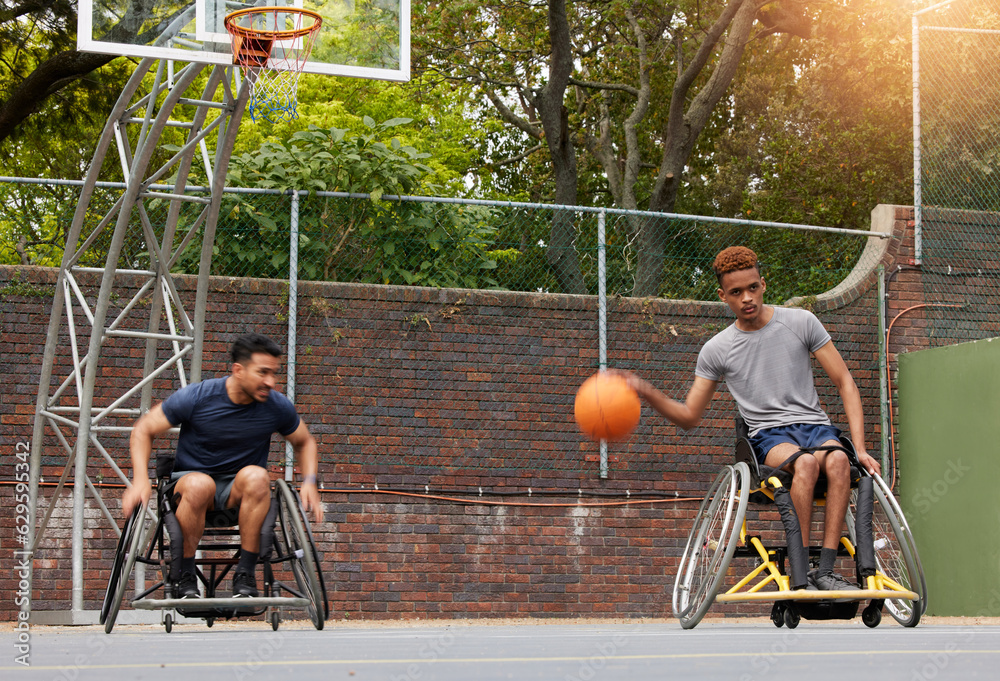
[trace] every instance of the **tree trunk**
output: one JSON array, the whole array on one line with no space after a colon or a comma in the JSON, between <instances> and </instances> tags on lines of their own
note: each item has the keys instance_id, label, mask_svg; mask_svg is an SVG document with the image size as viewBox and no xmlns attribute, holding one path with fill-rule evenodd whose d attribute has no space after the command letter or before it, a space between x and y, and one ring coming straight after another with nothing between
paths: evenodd
<instances>
[{"instance_id":1,"label":"tree trunk","mask_svg":"<svg viewBox=\"0 0 1000 681\"><path fill-rule=\"evenodd\" d=\"M578 177L575 150L568 120L568 112L564 104L565 93L574 67L573 63L565 0L550 0L548 14L551 51L549 81L533 99L545 134L545 139L552 159L555 182L555 203L559 205L576 205ZM559 211L553 217L546 257L563 293L586 294L586 289L575 245L575 212Z\"/></svg>"},{"instance_id":2,"label":"tree trunk","mask_svg":"<svg viewBox=\"0 0 1000 681\"><path fill-rule=\"evenodd\" d=\"M649 203L649 210L659 212L673 212L682 175L697 139L706 125L713 110L727 90L735 75L755 20L758 4L756 0L731 0L717 20L709 30L697 53L677 79L671 96L669 117L666 124L664 150L657 179ZM669 223L661 219L646 219L643 224L636 269L636 278L632 296L641 297L658 295L662 279L666 244L669 237ZM728 33L717 64L708 81L685 110L685 104L694 81L704 68L727 27Z\"/></svg>"}]
</instances>

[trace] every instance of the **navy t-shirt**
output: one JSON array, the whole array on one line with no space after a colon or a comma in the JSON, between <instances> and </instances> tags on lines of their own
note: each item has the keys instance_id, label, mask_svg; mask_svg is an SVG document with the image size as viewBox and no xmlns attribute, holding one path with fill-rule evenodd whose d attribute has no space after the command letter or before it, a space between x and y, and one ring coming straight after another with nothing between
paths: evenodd
<instances>
[{"instance_id":1,"label":"navy t-shirt","mask_svg":"<svg viewBox=\"0 0 1000 681\"><path fill-rule=\"evenodd\" d=\"M268 401L237 404L230 399L226 390L226 378L216 378L189 385L170 396L162 404L162 411L171 425L180 427L174 471L200 471L208 473L234 473L249 465L266 467L272 433L277 432L286 437L298 428L300 419L293 404L282 394L272 389Z\"/></svg>"}]
</instances>

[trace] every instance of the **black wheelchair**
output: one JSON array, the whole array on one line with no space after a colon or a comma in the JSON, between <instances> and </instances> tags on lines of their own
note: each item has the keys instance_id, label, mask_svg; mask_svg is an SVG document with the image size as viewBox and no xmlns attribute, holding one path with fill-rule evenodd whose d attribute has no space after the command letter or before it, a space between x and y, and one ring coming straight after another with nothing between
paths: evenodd
<instances>
[{"instance_id":1,"label":"black wheelchair","mask_svg":"<svg viewBox=\"0 0 1000 681\"><path fill-rule=\"evenodd\" d=\"M131 602L132 609L162 610L162 623L169 634L178 616L202 618L210 628L215 620L264 615L274 630L278 630L284 610L305 610L316 629L321 630L330 613L320 560L307 518L296 491L282 479L274 482L270 508L262 528L259 563L263 573L263 589L260 597L247 598L217 597L218 588L238 563L240 548L236 509L208 511L205 530L196 555L196 573L205 597L196 599L177 599L173 591L179 577L179 560L183 543L180 526L176 519L170 477L173 467L173 456L159 455L157 459L156 512L152 513L144 506L135 509L126 522L119 539L99 620L111 634L136 563L158 567L159 580L135 595Z\"/></svg>"},{"instance_id":2,"label":"black wheelchair","mask_svg":"<svg viewBox=\"0 0 1000 681\"><path fill-rule=\"evenodd\" d=\"M746 424L738 417L735 463L722 468L697 511L679 566L671 606L683 629L694 628L714 602L772 601L771 620L777 626L797 627L801 619L852 619L862 601L870 601L862 612L862 622L869 627L879 626L883 607L904 627L916 626L927 605L926 585L914 538L891 491L879 475L870 475L859 463L852 443L841 435L842 447L816 447L802 452L842 449L851 461L851 496L846 518L846 533L838 548L838 557L854 559L858 591L818 591L805 589L810 559L818 559L822 547L804 546L798 520L790 495L790 473L758 465L749 439ZM747 530L748 503L776 505L784 528L786 545L767 547L762 537ZM734 558L757 564L743 576L729 573ZM816 504L824 504L826 483L822 475L815 488ZM731 574L724 593L719 593L727 574Z\"/></svg>"}]
</instances>

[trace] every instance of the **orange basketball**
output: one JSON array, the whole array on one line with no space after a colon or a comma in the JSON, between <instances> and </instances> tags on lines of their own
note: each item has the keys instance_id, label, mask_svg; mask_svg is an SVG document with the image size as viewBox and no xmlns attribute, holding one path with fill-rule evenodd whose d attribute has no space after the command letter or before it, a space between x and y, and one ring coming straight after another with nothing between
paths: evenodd
<instances>
[{"instance_id":1,"label":"orange basketball","mask_svg":"<svg viewBox=\"0 0 1000 681\"><path fill-rule=\"evenodd\" d=\"M577 392L574 405L576 422L582 431L593 440L607 440L611 441L625 439L634 429L640 420L640 401L636 393L621 376L600 372L589 378L582 384Z\"/></svg>"}]
</instances>

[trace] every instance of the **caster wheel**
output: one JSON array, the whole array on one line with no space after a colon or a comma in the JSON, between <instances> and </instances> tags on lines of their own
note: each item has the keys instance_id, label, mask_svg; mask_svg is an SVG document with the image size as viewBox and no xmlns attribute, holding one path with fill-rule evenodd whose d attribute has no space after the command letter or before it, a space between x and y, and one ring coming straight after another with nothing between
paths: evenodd
<instances>
[{"instance_id":1,"label":"caster wheel","mask_svg":"<svg viewBox=\"0 0 1000 681\"><path fill-rule=\"evenodd\" d=\"M786 606L784 613L784 623L789 629L793 629L797 627L800 621L800 616L799 614L793 605Z\"/></svg>"},{"instance_id":2,"label":"caster wheel","mask_svg":"<svg viewBox=\"0 0 1000 681\"><path fill-rule=\"evenodd\" d=\"M206 622L207 627L211 628L213 626L214 622L214 618L208 618L207 617Z\"/></svg>"},{"instance_id":3,"label":"caster wheel","mask_svg":"<svg viewBox=\"0 0 1000 681\"><path fill-rule=\"evenodd\" d=\"M882 617L881 609L868 605L862 612L862 620L865 625L870 628L875 628L880 624Z\"/></svg>"},{"instance_id":4,"label":"caster wheel","mask_svg":"<svg viewBox=\"0 0 1000 681\"><path fill-rule=\"evenodd\" d=\"M270 620L273 631L278 631L280 624L280 615L276 612L272 614Z\"/></svg>"},{"instance_id":5,"label":"caster wheel","mask_svg":"<svg viewBox=\"0 0 1000 681\"><path fill-rule=\"evenodd\" d=\"M781 628L784 624L784 615L785 609L782 603L775 602L772 608L770 618L776 627Z\"/></svg>"},{"instance_id":6,"label":"caster wheel","mask_svg":"<svg viewBox=\"0 0 1000 681\"><path fill-rule=\"evenodd\" d=\"M173 624L173 618L171 614L166 614L164 620L164 624L166 633L171 633Z\"/></svg>"}]
</instances>

